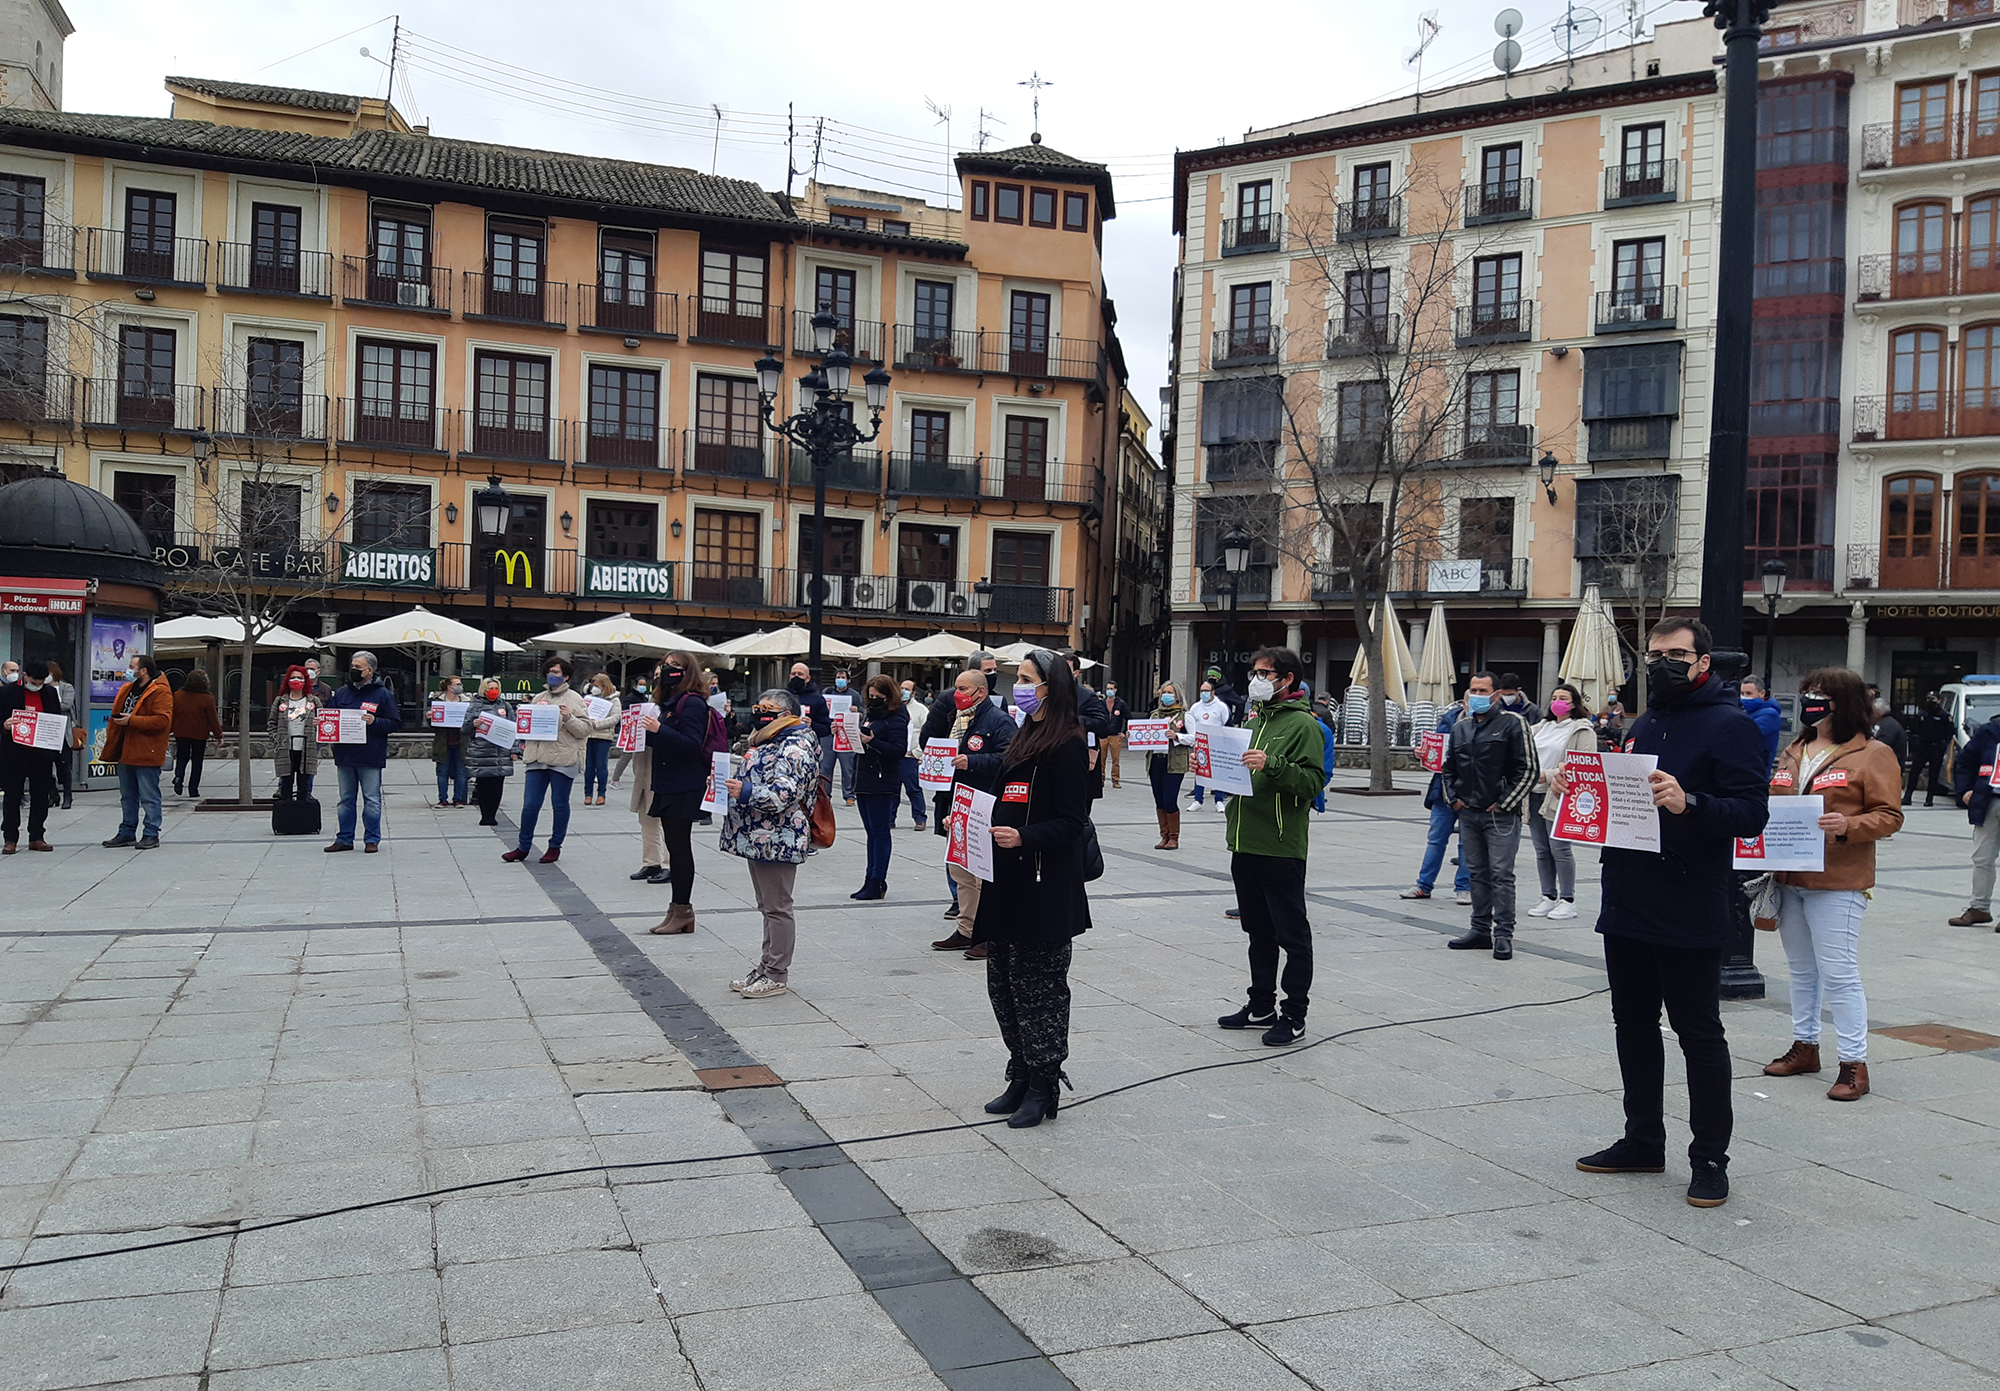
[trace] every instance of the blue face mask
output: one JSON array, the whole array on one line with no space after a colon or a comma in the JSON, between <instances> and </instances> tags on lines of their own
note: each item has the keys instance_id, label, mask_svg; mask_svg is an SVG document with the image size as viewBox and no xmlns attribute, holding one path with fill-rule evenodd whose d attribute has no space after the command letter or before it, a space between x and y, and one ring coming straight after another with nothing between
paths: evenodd
<instances>
[{"instance_id":1,"label":"blue face mask","mask_svg":"<svg viewBox=\"0 0 2000 1391\"><path fill-rule=\"evenodd\" d=\"M559 673L550 673L545 678L548 688L553 689L564 684L565 678Z\"/></svg>"},{"instance_id":2,"label":"blue face mask","mask_svg":"<svg viewBox=\"0 0 2000 1391\"><path fill-rule=\"evenodd\" d=\"M847 678L836 678L835 685L837 689L844 690L848 688L848 682Z\"/></svg>"},{"instance_id":3,"label":"blue face mask","mask_svg":"<svg viewBox=\"0 0 2000 1391\"><path fill-rule=\"evenodd\" d=\"M1475 715L1488 713L1492 707L1493 697L1489 694L1468 694L1467 699L1468 710Z\"/></svg>"},{"instance_id":4,"label":"blue face mask","mask_svg":"<svg viewBox=\"0 0 2000 1391\"><path fill-rule=\"evenodd\" d=\"M1027 716L1032 716L1041 704L1038 685L1016 684L1012 692L1015 705Z\"/></svg>"},{"instance_id":5,"label":"blue face mask","mask_svg":"<svg viewBox=\"0 0 2000 1391\"><path fill-rule=\"evenodd\" d=\"M1164 707L1173 706L1176 702L1176 698L1172 692L1162 692L1158 698L1159 704Z\"/></svg>"}]
</instances>

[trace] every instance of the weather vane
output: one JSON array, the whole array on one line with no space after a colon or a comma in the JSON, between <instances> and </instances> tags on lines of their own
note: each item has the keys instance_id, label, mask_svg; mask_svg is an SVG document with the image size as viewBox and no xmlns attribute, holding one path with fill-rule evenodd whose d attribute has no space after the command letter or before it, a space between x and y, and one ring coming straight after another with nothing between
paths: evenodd
<instances>
[{"instance_id":1,"label":"weather vane","mask_svg":"<svg viewBox=\"0 0 2000 1391\"><path fill-rule=\"evenodd\" d=\"M1035 133L1039 134L1039 94L1043 88L1054 85L1052 81L1040 78L1038 71L1033 71L1030 79L1016 83L1030 88L1033 95L1033 126Z\"/></svg>"}]
</instances>

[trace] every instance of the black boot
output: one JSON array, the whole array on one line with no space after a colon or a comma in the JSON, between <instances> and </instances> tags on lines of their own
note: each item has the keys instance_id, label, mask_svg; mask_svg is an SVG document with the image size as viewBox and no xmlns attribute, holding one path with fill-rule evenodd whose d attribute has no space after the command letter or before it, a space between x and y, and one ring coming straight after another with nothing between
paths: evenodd
<instances>
[{"instance_id":1,"label":"black boot","mask_svg":"<svg viewBox=\"0 0 2000 1391\"><path fill-rule=\"evenodd\" d=\"M886 896L886 881L869 879L865 881L861 889L849 897L854 900L865 901L878 900Z\"/></svg>"},{"instance_id":2,"label":"black boot","mask_svg":"<svg viewBox=\"0 0 2000 1391\"><path fill-rule=\"evenodd\" d=\"M72 792L66 789L62 792L60 807L65 810L72 809Z\"/></svg>"},{"instance_id":3,"label":"black boot","mask_svg":"<svg viewBox=\"0 0 2000 1391\"><path fill-rule=\"evenodd\" d=\"M1508 961L1512 959L1513 953L1512 937L1495 936L1492 941L1492 958L1499 961Z\"/></svg>"},{"instance_id":4,"label":"black boot","mask_svg":"<svg viewBox=\"0 0 2000 1391\"><path fill-rule=\"evenodd\" d=\"M1030 1076L1026 1091L1019 1107L1008 1120L1009 1128L1031 1128L1040 1124L1044 1118L1052 1118L1058 1113L1059 1085L1068 1081L1063 1073Z\"/></svg>"},{"instance_id":5,"label":"black boot","mask_svg":"<svg viewBox=\"0 0 2000 1391\"><path fill-rule=\"evenodd\" d=\"M1494 940L1490 933L1472 929L1459 937L1451 939L1447 942L1448 948L1455 950L1486 950L1493 947Z\"/></svg>"},{"instance_id":6,"label":"black boot","mask_svg":"<svg viewBox=\"0 0 2000 1391\"><path fill-rule=\"evenodd\" d=\"M984 1109L988 1114L1003 1115L1010 1115L1018 1109L1027 1093L1030 1085L1030 1080L1026 1075L1011 1078L1005 1091L999 1096L985 1105Z\"/></svg>"}]
</instances>

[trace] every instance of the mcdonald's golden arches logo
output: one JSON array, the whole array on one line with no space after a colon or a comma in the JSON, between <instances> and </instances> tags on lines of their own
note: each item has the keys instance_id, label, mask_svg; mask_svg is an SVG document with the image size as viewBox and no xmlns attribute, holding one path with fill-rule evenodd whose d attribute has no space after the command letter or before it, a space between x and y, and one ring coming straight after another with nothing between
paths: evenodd
<instances>
[{"instance_id":1,"label":"mcdonald's golden arches logo","mask_svg":"<svg viewBox=\"0 0 2000 1391\"><path fill-rule=\"evenodd\" d=\"M498 565L504 562L504 583L511 586L515 583L515 570L517 561L523 573L523 584L531 589L534 585L532 565L529 555L525 550L509 550L501 549L494 552L493 563Z\"/></svg>"}]
</instances>

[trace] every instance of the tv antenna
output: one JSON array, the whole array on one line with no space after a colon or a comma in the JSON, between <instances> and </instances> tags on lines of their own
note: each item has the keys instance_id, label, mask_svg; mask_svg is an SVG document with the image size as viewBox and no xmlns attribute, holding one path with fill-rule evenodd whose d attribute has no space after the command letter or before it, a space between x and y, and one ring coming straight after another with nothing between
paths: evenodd
<instances>
[{"instance_id":1,"label":"tv antenna","mask_svg":"<svg viewBox=\"0 0 2000 1391\"><path fill-rule=\"evenodd\" d=\"M1415 109L1421 111L1421 74L1424 55L1440 31L1441 26L1437 18L1438 10L1434 8L1420 13L1418 20L1418 42L1404 52L1403 63L1406 68L1414 68L1416 75Z\"/></svg>"},{"instance_id":2,"label":"tv antenna","mask_svg":"<svg viewBox=\"0 0 2000 1391\"><path fill-rule=\"evenodd\" d=\"M949 212L951 200L950 196L953 171L951 133L952 107L948 104L941 105L927 96L925 100L925 107L937 118L933 123L945 125L945 147L944 162L945 174L943 207Z\"/></svg>"},{"instance_id":3,"label":"tv antenna","mask_svg":"<svg viewBox=\"0 0 2000 1391\"><path fill-rule=\"evenodd\" d=\"M1039 143L1039 92L1046 87L1056 85L1050 80L1040 79L1038 71L1031 72L1031 78L1016 83L1031 88L1033 100L1033 134L1037 137L1033 143Z\"/></svg>"},{"instance_id":4,"label":"tv antenna","mask_svg":"<svg viewBox=\"0 0 2000 1391\"><path fill-rule=\"evenodd\" d=\"M1520 11L1511 7L1502 10L1494 19L1494 29L1502 40L1494 49L1492 57L1495 67L1503 74L1503 97L1511 100L1510 75L1522 61L1522 48L1513 36L1521 31L1524 22Z\"/></svg>"},{"instance_id":5,"label":"tv antenna","mask_svg":"<svg viewBox=\"0 0 2000 1391\"><path fill-rule=\"evenodd\" d=\"M987 142L994 137L987 128L988 124L1006 124L1003 120L981 106L979 113L976 149L982 152L986 149Z\"/></svg>"},{"instance_id":6,"label":"tv antenna","mask_svg":"<svg viewBox=\"0 0 2000 1391\"><path fill-rule=\"evenodd\" d=\"M1573 71L1576 54L1580 48L1588 48L1602 34L1603 18L1593 11L1578 11L1573 0L1566 4L1564 19L1553 25L1551 31L1564 52L1566 67L1562 90L1568 91L1574 83Z\"/></svg>"},{"instance_id":7,"label":"tv antenna","mask_svg":"<svg viewBox=\"0 0 2000 1391\"><path fill-rule=\"evenodd\" d=\"M719 161L719 142L722 128L726 121L727 105L719 103L711 103L711 108L715 118L716 128L712 148L711 175L716 174Z\"/></svg>"}]
</instances>

